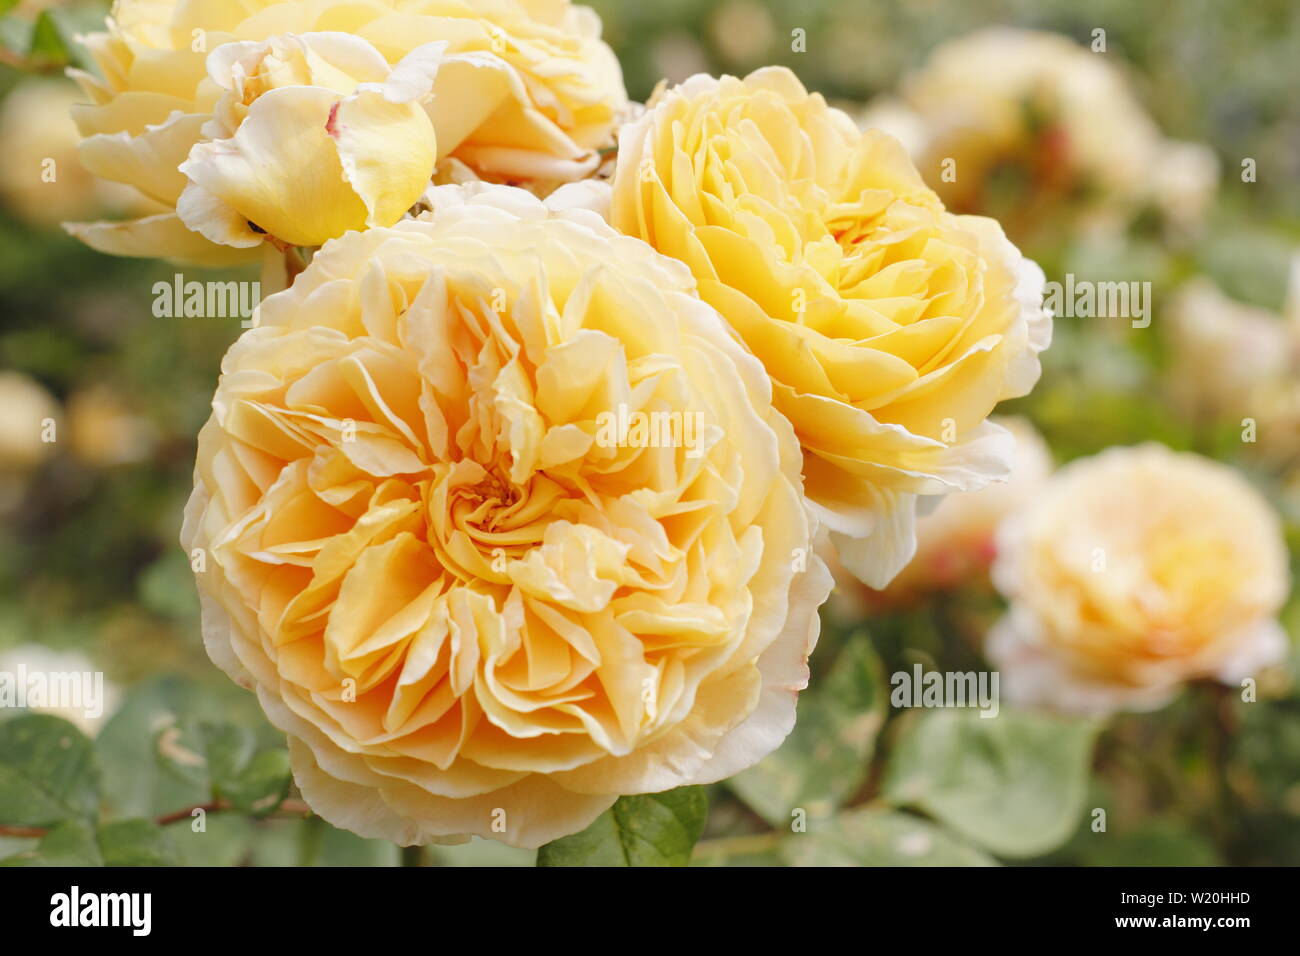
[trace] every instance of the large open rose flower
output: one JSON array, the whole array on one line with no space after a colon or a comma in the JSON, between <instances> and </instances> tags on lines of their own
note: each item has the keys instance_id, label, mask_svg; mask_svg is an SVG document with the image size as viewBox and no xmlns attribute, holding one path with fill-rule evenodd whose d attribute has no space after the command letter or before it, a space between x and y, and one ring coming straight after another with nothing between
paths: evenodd
<instances>
[{"instance_id":1,"label":"large open rose flower","mask_svg":"<svg viewBox=\"0 0 1300 956\"><path fill-rule=\"evenodd\" d=\"M206 644L213 659L238 681L256 689L270 719L288 734L297 783L313 809L338 826L407 845L474 833L528 848L583 828L620 795L717 780L755 763L787 735L831 580L811 551L814 526L799 489L799 448L787 421L771 407L769 379L693 289L688 271L582 209L552 209L521 189L473 184L432 190L432 214L329 242L290 289L263 302L259 327L245 333L226 356L211 419L203 430L182 543L207 557L200 580Z\"/></svg>"},{"instance_id":2,"label":"large open rose flower","mask_svg":"<svg viewBox=\"0 0 1300 956\"><path fill-rule=\"evenodd\" d=\"M1010 610L990 636L988 654L1002 672L1002 689L1013 698L1075 712L1152 708L1164 704L1184 681L1210 676L1234 683L1285 654L1286 636L1276 618L1289 588L1288 560L1279 521L1263 499L1231 468L1202 458L1151 444L1111 450L1066 466L1052 478L1027 509L1002 526L994 582L1011 602Z\"/></svg>"},{"instance_id":3,"label":"large open rose flower","mask_svg":"<svg viewBox=\"0 0 1300 956\"><path fill-rule=\"evenodd\" d=\"M84 38L101 76L73 70L90 102L74 112L83 136L81 160L96 175L136 187L169 210L133 221L72 224L72 232L102 252L217 264L249 258L248 237L267 233L289 243L315 244L348 228L391 223L406 210L402 200L418 196L434 170L431 159L493 180L563 182L592 171L626 102L619 65L600 37L600 22L591 10L560 0L462 0L452 3L409 3L398 0L254 0L226 3L185 0L117 0L106 31ZM437 42L445 45L434 75L428 57L407 58ZM204 191L189 196L179 217L173 210L192 180ZM433 139L410 113L416 103L426 113ZM353 95L369 86L382 85L380 96ZM318 37L303 47L286 35ZM353 43L318 38L349 34ZM432 90L420 88L432 73Z\"/></svg>"},{"instance_id":4,"label":"large open rose flower","mask_svg":"<svg viewBox=\"0 0 1300 956\"><path fill-rule=\"evenodd\" d=\"M1039 375L1038 353L1050 340L1050 317L1041 309L1042 271L1019 254L993 220L950 215L921 179L896 140L878 131L860 132L849 117L809 92L784 68L766 68L745 78L697 76L656 96L644 117L622 129L611 209L612 224L689 265L698 282L701 296L719 310L772 375L776 405L790 418L804 448L806 490L837 544L843 564L873 587L882 587L913 554L916 496L972 489L1007 475L1014 450L1009 433L985 420L998 401L1027 393Z\"/></svg>"}]
</instances>

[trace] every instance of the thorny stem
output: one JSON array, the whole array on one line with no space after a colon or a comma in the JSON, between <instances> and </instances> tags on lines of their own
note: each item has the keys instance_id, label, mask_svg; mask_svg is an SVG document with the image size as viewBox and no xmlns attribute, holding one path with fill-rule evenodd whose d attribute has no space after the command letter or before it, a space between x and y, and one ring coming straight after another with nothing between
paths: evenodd
<instances>
[{"instance_id":1,"label":"thorny stem","mask_svg":"<svg viewBox=\"0 0 1300 956\"><path fill-rule=\"evenodd\" d=\"M190 818L196 810L202 810L206 813L225 812L234 809L232 805L221 800L193 805L157 817L154 822L161 827ZM0 836L26 838L40 838L48 832L49 827L12 825L0 825ZM283 817L298 817L312 813L311 809L305 802L293 800L285 800L273 815Z\"/></svg>"}]
</instances>

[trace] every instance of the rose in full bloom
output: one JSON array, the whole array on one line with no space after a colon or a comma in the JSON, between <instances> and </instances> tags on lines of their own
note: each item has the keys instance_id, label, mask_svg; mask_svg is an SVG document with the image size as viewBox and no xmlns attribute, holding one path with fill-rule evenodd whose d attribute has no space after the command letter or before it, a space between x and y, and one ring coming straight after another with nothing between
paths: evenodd
<instances>
[{"instance_id":1,"label":"rose in full bloom","mask_svg":"<svg viewBox=\"0 0 1300 956\"><path fill-rule=\"evenodd\" d=\"M913 111L927 132L917 163L948 205L956 211L1008 215L1027 231L1043 227L1046 218L1077 213L1083 221L1097 224L1121 222L1145 204L1154 205L1178 225L1193 225L1212 201L1219 176L1214 152L1202 145L1167 141L1133 94L1127 78L1108 55L1096 53L1063 35L998 26L945 42L934 51L924 66L902 82L902 104Z\"/></svg>"},{"instance_id":2,"label":"rose in full bloom","mask_svg":"<svg viewBox=\"0 0 1300 956\"><path fill-rule=\"evenodd\" d=\"M1043 273L1015 249L992 219L951 215L920 177L897 141L878 131L861 132L847 115L807 92L787 69L766 67L743 79L699 76L657 94L644 116L621 131L611 210L612 224L690 266L703 298L719 310L772 376L776 404L790 419L803 446L806 490L838 548L841 563L873 587L883 587L913 554L916 496L974 489L1008 473L1014 447L1009 433L986 420L997 401L1027 393L1039 375L1038 353L1050 341L1050 316L1041 308Z\"/></svg>"},{"instance_id":3,"label":"rose in full bloom","mask_svg":"<svg viewBox=\"0 0 1300 956\"><path fill-rule=\"evenodd\" d=\"M787 421L772 407L769 378L698 295L687 270L557 194L550 208L522 189L478 184L433 189L431 215L331 240L289 289L262 302L260 322L230 349L200 446L182 543L206 558L199 580L208 652L236 681L255 689L270 720L288 734L296 781L313 809L335 825L407 845L477 834L528 848L581 829L622 795L717 780L751 765L778 745L790 729L830 579L812 549L813 521L799 491L799 448Z\"/></svg>"},{"instance_id":4,"label":"rose in full bloom","mask_svg":"<svg viewBox=\"0 0 1300 956\"><path fill-rule=\"evenodd\" d=\"M1114 709L1146 709L1163 705L1185 681L1204 677L1236 682L1285 655L1286 636L1276 618L1289 590L1288 559L1279 520L1263 499L1230 467L1190 454L1180 454L1156 444L1110 450L1062 468L1026 508L1002 527L993 581L1011 603L1007 614L989 636L988 655L1002 673L1002 688L1011 698L1067 711L1102 712Z\"/></svg>"},{"instance_id":5,"label":"rose in full bloom","mask_svg":"<svg viewBox=\"0 0 1300 956\"><path fill-rule=\"evenodd\" d=\"M579 178L594 169L626 100L617 60L600 38L600 22L591 10L560 0L460 0L451 4L374 0L247 0L240 3L116 0L107 30L84 39L101 76L73 70L90 102L74 112L83 137L81 160L97 176L135 186L166 211L126 222L72 223L72 232L102 252L218 264L250 258L249 243L265 233L286 243L314 245L349 228L391 224L418 198L438 166L451 164L491 180L562 182ZM427 127L412 114L417 107L426 114ZM445 44L435 64L432 44Z\"/></svg>"}]
</instances>

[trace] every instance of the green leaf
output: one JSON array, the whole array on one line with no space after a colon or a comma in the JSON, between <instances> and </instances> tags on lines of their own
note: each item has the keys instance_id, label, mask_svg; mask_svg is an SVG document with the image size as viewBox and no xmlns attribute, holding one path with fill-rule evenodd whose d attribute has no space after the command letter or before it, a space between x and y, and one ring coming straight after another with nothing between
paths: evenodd
<instances>
[{"instance_id":1,"label":"green leaf","mask_svg":"<svg viewBox=\"0 0 1300 956\"><path fill-rule=\"evenodd\" d=\"M830 819L810 821L807 833L792 833L783 842L784 855L794 866L996 866L996 861L923 819L901 812L876 809L859 809L845 812Z\"/></svg>"},{"instance_id":2,"label":"green leaf","mask_svg":"<svg viewBox=\"0 0 1300 956\"><path fill-rule=\"evenodd\" d=\"M6 14L19 4L19 0L0 0L0 15Z\"/></svg>"},{"instance_id":3,"label":"green leaf","mask_svg":"<svg viewBox=\"0 0 1300 956\"><path fill-rule=\"evenodd\" d=\"M125 701L97 736L94 744L103 772L103 786L108 812L121 817L154 817L177 808L205 801L208 797L205 780L196 784L163 771L154 755L154 740L158 726L176 722L176 713L186 709L190 689L180 681L170 680L145 685L129 693Z\"/></svg>"},{"instance_id":4,"label":"green leaf","mask_svg":"<svg viewBox=\"0 0 1300 956\"><path fill-rule=\"evenodd\" d=\"M350 832L333 827L317 816L305 819L270 820L259 825L257 837L252 846L252 864L261 867L294 867L298 866L345 867L397 866L400 851L392 842L364 838Z\"/></svg>"},{"instance_id":5,"label":"green leaf","mask_svg":"<svg viewBox=\"0 0 1300 956\"><path fill-rule=\"evenodd\" d=\"M533 867L536 862L536 852L507 846L496 841L474 837L468 843L447 846L433 845L426 847L426 853L434 865L466 867Z\"/></svg>"},{"instance_id":6,"label":"green leaf","mask_svg":"<svg viewBox=\"0 0 1300 956\"><path fill-rule=\"evenodd\" d=\"M538 851L537 866L686 866L689 862L692 850L703 831L708 808L707 792L701 787L685 787L661 793L622 797L585 830L545 845Z\"/></svg>"},{"instance_id":7,"label":"green leaf","mask_svg":"<svg viewBox=\"0 0 1300 956\"><path fill-rule=\"evenodd\" d=\"M58 22L50 10L45 10L38 16L33 29L29 54L33 59L45 65L63 65L70 62L70 44Z\"/></svg>"},{"instance_id":8,"label":"green leaf","mask_svg":"<svg viewBox=\"0 0 1300 956\"><path fill-rule=\"evenodd\" d=\"M795 810L802 809L810 816L825 816L842 806L858 790L868 770L877 734L884 721L887 701L881 664L869 640L861 634L846 644L825 680L800 696L796 725L783 745L754 767L728 780L729 787L772 826L787 827Z\"/></svg>"},{"instance_id":9,"label":"green leaf","mask_svg":"<svg viewBox=\"0 0 1300 956\"><path fill-rule=\"evenodd\" d=\"M68 721L48 715L25 715L0 723L0 823L14 825L47 826L68 820L94 818L98 808L98 773L90 741Z\"/></svg>"},{"instance_id":10,"label":"green leaf","mask_svg":"<svg viewBox=\"0 0 1300 956\"><path fill-rule=\"evenodd\" d=\"M284 749L271 749L258 752L243 769L218 783L218 796L228 799L238 810L253 815L264 815L275 810L287 796L291 781L291 772L288 752Z\"/></svg>"},{"instance_id":11,"label":"green leaf","mask_svg":"<svg viewBox=\"0 0 1300 956\"><path fill-rule=\"evenodd\" d=\"M214 796L219 782L238 775L253 757L256 742L252 731L232 725L186 719L161 728L155 736L155 752L160 765L175 777L197 787L202 787Z\"/></svg>"},{"instance_id":12,"label":"green leaf","mask_svg":"<svg viewBox=\"0 0 1300 956\"><path fill-rule=\"evenodd\" d=\"M255 837L260 838L257 825L247 817L232 813L210 813L205 816L203 831L196 832L193 828L194 818L185 818L165 827L165 831L175 847L179 864L186 866L226 867L240 865L250 853Z\"/></svg>"},{"instance_id":13,"label":"green leaf","mask_svg":"<svg viewBox=\"0 0 1300 956\"><path fill-rule=\"evenodd\" d=\"M100 828L97 835L98 848L106 866L173 866L178 864L179 860L175 846L167 833L150 820L135 819L106 824Z\"/></svg>"},{"instance_id":14,"label":"green leaf","mask_svg":"<svg viewBox=\"0 0 1300 956\"><path fill-rule=\"evenodd\" d=\"M0 866L29 867L102 866L103 862L92 827L87 822L70 820L55 825L41 839L36 847L0 860Z\"/></svg>"},{"instance_id":15,"label":"green leaf","mask_svg":"<svg viewBox=\"0 0 1300 956\"><path fill-rule=\"evenodd\" d=\"M169 738L184 741L187 728L191 735L197 734L193 722L205 719L215 722L228 720L231 714L239 715L242 726L249 707L256 711L255 698L240 689L209 689L175 677L143 683L130 691L123 703L95 739L95 748L102 771L104 800L110 818L153 817L212 799L208 770L174 766L174 761L159 760L155 750L160 727L182 726L180 735ZM262 746L283 744L283 735L269 727L257 737ZM250 718L259 718L261 714L249 713Z\"/></svg>"},{"instance_id":16,"label":"green leaf","mask_svg":"<svg viewBox=\"0 0 1300 956\"><path fill-rule=\"evenodd\" d=\"M179 549L169 548L139 576L140 603L145 607L159 614L196 629L199 618L199 601L187 555Z\"/></svg>"},{"instance_id":17,"label":"green leaf","mask_svg":"<svg viewBox=\"0 0 1300 956\"><path fill-rule=\"evenodd\" d=\"M1060 719L1046 715L1004 710L991 719L966 710L932 710L917 715L899 738L882 789L887 801L922 809L977 845L1005 857L1028 857L1048 852L1071 836L1084 808L1092 748L1099 726L1096 722Z\"/></svg>"}]
</instances>

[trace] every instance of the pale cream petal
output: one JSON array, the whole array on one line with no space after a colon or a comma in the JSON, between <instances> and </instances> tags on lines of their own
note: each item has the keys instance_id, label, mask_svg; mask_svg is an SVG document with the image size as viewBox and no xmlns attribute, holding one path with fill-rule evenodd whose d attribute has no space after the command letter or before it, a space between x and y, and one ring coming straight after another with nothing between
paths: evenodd
<instances>
[{"instance_id":1,"label":"pale cream petal","mask_svg":"<svg viewBox=\"0 0 1300 956\"><path fill-rule=\"evenodd\" d=\"M317 245L350 229L360 228L367 220L367 209L345 178L335 143L326 128L339 97L333 91L311 87L289 87L269 91L252 103L247 117L231 139L197 144L180 169L191 180L266 233L292 245Z\"/></svg>"},{"instance_id":2,"label":"pale cream petal","mask_svg":"<svg viewBox=\"0 0 1300 956\"><path fill-rule=\"evenodd\" d=\"M192 231L172 212L139 219L118 222L64 223L65 230L98 251L120 256L165 258L176 262L211 267L220 267L250 263L257 259L247 251L214 244L197 232Z\"/></svg>"}]
</instances>

